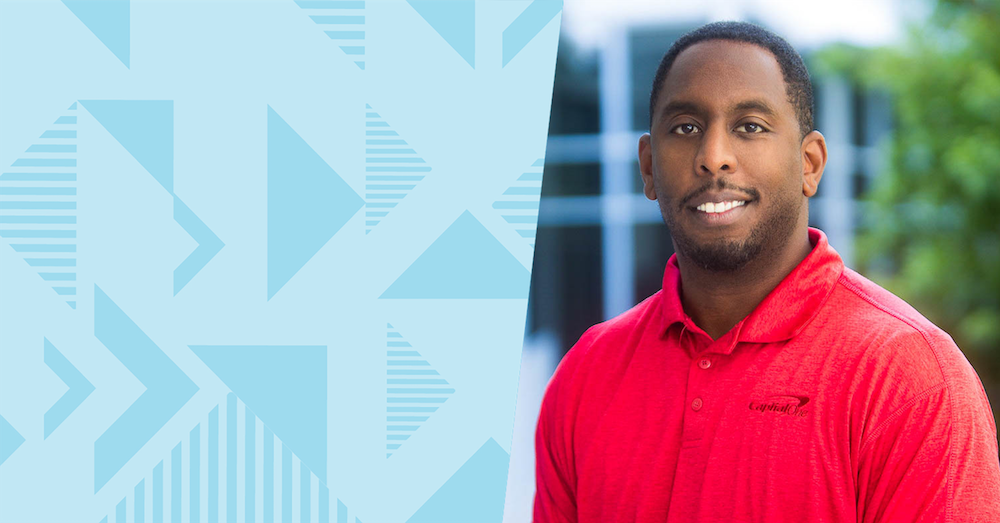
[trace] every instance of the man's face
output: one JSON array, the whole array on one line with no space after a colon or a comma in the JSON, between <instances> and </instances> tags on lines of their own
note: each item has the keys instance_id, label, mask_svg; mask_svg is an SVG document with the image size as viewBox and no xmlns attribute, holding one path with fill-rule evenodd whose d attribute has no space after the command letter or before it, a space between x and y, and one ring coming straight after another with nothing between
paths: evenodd
<instances>
[{"instance_id":1,"label":"man's face","mask_svg":"<svg viewBox=\"0 0 1000 523\"><path fill-rule=\"evenodd\" d=\"M788 242L797 228L807 226L806 196L814 194L823 166L812 181L802 167L808 141L817 139L814 132L803 142L794 107L789 101L784 80L776 59L765 49L745 43L712 40L695 44L679 53L666 78L654 112L650 133L640 140L640 160L646 196L658 200L662 215L671 232L677 252L703 268L718 272L735 271L762 254L772 253ZM821 143L825 161L825 145Z\"/></svg>"}]
</instances>

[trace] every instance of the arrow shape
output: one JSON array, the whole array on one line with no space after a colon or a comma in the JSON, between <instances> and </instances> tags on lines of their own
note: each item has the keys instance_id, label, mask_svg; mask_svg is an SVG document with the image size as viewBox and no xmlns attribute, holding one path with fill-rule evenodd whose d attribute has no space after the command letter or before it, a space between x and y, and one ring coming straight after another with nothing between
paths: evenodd
<instances>
[{"instance_id":1,"label":"arrow shape","mask_svg":"<svg viewBox=\"0 0 1000 523\"><path fill-rule=\"evenodd\" d=\"M94 297L95 335L147 389L94 443L95 460L94 467L95 493L99 491L178 411L199 389L191 380L96 284Z\"/></svg>"},{"instance_id":2,"label":"arrow shape","mask_svg":"<svg viewBox=\"0 0 1000 523\"><path fill-rule=\"evenodd\" d=\"M223 248L224 244L191 209L174 194L174 219L199 245L174 271L174 296Z\"/></svg>"},{"instance_id":3,"label":"arrow shape","mask_svg":"<svg viewBox=\"0 0 1000 523\"><path fill-rule=\"evenodd\" d=\"M11 454L24 442L24 438L10 424L3 416L0 416L0 465L2 465Z\"/></svg>"},{"instance_id":4,"label":"arrow shape","mask_svg":"<svg viewBox=\"0 0 1000 523\"><path fill-rule=\"evenodd\" d=\"M44 338L44 363L70 388L63 395L44 415L44 438L48 437L93 391L94 387L83 375L47 338Z\"/></svg>"}]
</instances>

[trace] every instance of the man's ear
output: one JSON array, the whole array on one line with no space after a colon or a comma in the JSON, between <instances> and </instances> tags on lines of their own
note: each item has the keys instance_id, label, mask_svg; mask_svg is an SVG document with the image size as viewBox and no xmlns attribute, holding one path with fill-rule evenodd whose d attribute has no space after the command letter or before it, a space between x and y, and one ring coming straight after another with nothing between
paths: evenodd
<instances>
[{"instance_id":1,"label":"man's ear","mask_svg":"<svg viewBox=\"0 0 1000 523\"><path fill-rule=\"evenodd\" d=\"M802 161L803 170L802 175L802 186L803 194L807 197L811 197L816 194L827 160L827 147L823 136L818 130L813 130L803 138L800 150Z\"/></svg>"},{"instance_id":2,"label":"man's ear","mask_svg":"<svg viewBox=\"0 0 1000 523\"><path fill-rule=\"evenodd\" d=\"M638 150L640 173L643 184L643 192L649 200L657 200L653 184L652 159L652 154L651 137L649 133L644 133L640 138L638 145Z\"/></svg>"}]
</instances>

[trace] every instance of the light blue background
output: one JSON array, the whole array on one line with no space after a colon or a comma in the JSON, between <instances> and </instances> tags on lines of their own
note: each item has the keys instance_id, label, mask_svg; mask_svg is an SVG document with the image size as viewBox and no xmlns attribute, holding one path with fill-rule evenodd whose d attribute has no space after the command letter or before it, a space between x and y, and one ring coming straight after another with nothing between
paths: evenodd
<instances>
[{"instance_id":1,"label":"light blue background","mask_svg":"<svg viewBox=\"0 0 1000 523\"><path fill-rule=\"evenodd\" d=\"M135 485L145 481L145 521L152 521L152 469L164 461L165 504L170 522L171 451L181 442L184 492L189 491L190 430L199 426L201 475L198 520L207 521L207 471L208 414L218 405L225 417L229 386L189 346L326 346L326 471L330 521L501 520L495 505L451 503L441 487L480 450L488 464L497 464L490 440L509 453L533 245L493 206L544 154L562 2L476 1L473 19L452 13L435 28L407 1L366 1L364 71L309 16L319 12L288 2L130 2L130 48L128 68L62 1L0 2L0 172L28 172L12 166L32 144L58 142L38 139L61 115L77 115L77 163L75 184L76 200L77 232L75 309L45 281L9 245L24 239L0 238L0 414L24 439L0 465L0 519L9 522L118 522L114 509L124 497L128 522L134 520ZM375 112L432 168L367 235L364 206L359 210L268 300L268 106L362 198L366 198L366 112ZM197 392L95 493L95 443L147 388L95 334L95 288L99 288L197 387ZM87 100L172 100L174 193L225 245L175 294L174 271L199 244L174 218L174 198L87 108ZM390 457L386 458L386 331L397 331L455 390ZM441 268L412 276L438 287L468 291L461 299L378 299L466 211L489 233L474 240L503 247L510 264L455 245L480 245L461 237L429 265ZM43 433L43 416L69 388L43 359L46 338L94 387L47 438ZM459 478L474 495L503 504L506 461L499 477L489 466ZM504 65L503 32L518 18L538 33ZM238 411L237 521L248 520L244 487L244 397ZM270 422L257 410L255 521L262 521L262 428ZM468 31L474 23L474 67L440 33ZM310 521L320 521L318 476L312 478ZM518 298L497 298L494 282L502 282ZM302 241L316 238L315 223L301 228ZM190 499L184 494L181 521L190 521ZM322 200L325 194L302 194L303 205ZM219 505L226 511L225 479L220 481ZM40 185L0 179L0 187ZM304 398L290 409L314 406L315 398ZM295 521L301 520L297 482ZM41 200L48 197L3 197L9 200ZM1 436L0 452L14 440Z\"/></svg>"}]
</instances>

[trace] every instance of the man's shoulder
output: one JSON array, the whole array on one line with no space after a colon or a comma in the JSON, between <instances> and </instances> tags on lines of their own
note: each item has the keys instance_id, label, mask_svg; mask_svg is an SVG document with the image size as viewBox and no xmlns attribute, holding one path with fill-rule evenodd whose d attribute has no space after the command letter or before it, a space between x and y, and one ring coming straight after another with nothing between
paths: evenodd
<instances>
[{"instance_id":1,"label":"man's shoulder","mask_svg":"<svg viewBox=\"0 0 1000 523\"><path fill-rule=\"evenodd\" d=\"M607 364L611 358L617 359L628 358L637 343L637 337L654 322L659 325L661 290L648 297L643 301L615 317L594 325L587 329L565 355L559 364L555 374L565 380L571 380L570 376L589 373L585 368L594 367L601 367Z\"/></svg>"},{"instance_id":2,"label":"man's shoulder","mask_svg":"<svg viewBox=\"0 0 1000 523\"><path fill-rule=\"evenodd\" d=\"M967 386L978 380L969 362L948 333L937 326L902 299L851 269L846 268L839 279L831 313L838 317L837 323L858 343L857 349L862 352L860 364L868 368L869 376L881 376L913 393L939 386L953 387L962 384Z\"/></svg>"}]
</instances>

